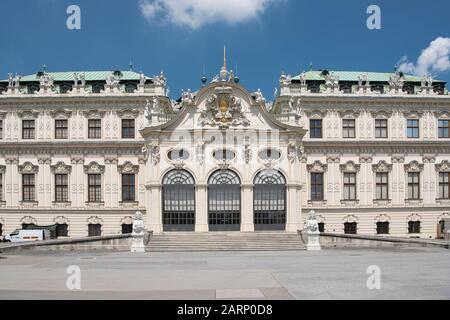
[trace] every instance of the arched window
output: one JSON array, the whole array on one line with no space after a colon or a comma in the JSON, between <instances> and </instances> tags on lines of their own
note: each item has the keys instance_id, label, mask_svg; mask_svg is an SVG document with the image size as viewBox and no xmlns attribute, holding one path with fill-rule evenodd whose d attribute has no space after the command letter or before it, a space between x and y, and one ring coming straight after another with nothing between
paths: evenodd
<instances>
[{"instance_id":1,"label":"arched window","mask_svg":"<svg viewBox=\"0 0 450 320\"><path fill-rule=\"evenodd\" d=\"M279 171L273 170L263 170L255 177L254 184L254 218L255 230L259 231L264 230L285 230L286 226L286 179Z\"/></svg>"},{"instance_id":2,"label":"arched window","mask_svg":"<svg viewBox=\"0 0 450 320\"><path fill-rule=\"evenodd\" d=\"M213 173L209 179L208 184L208 206L209 228L210 231L240 231L241 199L241 182L239 177L235 172L228 170L220 170Z\"/></svg>"},{"instance_id":3,"label":"arched window","mask_svg":"<svg viewBox=\"0 0 450 320\"><path fill-rule=\"evenodd\" d=\"M195 181L192 175L188 172L184 170L173 170L166 174L163 179L162 196L163 231L195 231Z\"/></svg>"}]
</instances>

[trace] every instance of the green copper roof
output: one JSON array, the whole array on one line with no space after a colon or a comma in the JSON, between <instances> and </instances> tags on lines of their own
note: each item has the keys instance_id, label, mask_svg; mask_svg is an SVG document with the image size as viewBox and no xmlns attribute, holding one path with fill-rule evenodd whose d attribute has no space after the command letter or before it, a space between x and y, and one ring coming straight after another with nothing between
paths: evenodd
<instances>
[{"instance_id":1,"label":"green copper roof","mask_svg":"<svg viewBox=\"0 0 450 320\"><path fill-rule=\"evenodd\" d=\"M339 81L343 81L358 82L358 77L362 74L367 74L370 82L390 82L390 76L394 75L394 73L365 72L349 71L339 71L327 70L331 73L333 71L335 75L339 77ZM311 71L305 72L306 80L311 81L323 81L326 79L321 75L322 71L320 70L318 71ZM410 82L420 82L422 79L422 77L411 76L406 74L404 77L405 81ZM301 80L299 75L292 78L294 80ZM438 80L434 80L434 82L445 82Z\"/></svg>"},{"instance_id":2,"label":"green copper roof","mask_svg":"<svg viewBox=\"0 0 450 320\"><path fill-rule=\"evenodd\" d=\"M73 71L71 72L46 72L56 81L61 81L59 82L65 81L74 82L74 72L85 73L85 81L105 81L108 75L115 71ZM139 73L132 71L120 71L122 74L121 81L139 81L140 77ZM28 75L21 78L21 82L28 82L39 81L36 73L32 75ZM147 80L152 78L146 77ZM8 81L9 80L4 80L0 82Z\"/></svg>"}]
</instances>

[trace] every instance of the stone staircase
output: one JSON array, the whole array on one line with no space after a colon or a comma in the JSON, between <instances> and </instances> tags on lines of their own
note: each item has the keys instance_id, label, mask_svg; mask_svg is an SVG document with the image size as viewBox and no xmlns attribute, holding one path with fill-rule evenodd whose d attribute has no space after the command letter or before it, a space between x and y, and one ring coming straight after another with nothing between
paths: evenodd
<instances>
[{"instance_id":1,"label":"stone staircase","mask_svg":"<svg viewBox=\"0 0 450 320\"><path fill-rule=\"evenodd\" d=\"M298 251L306 249L305 245L300 236L294 233L276 232L257 232L253 233L227 232L219 232L215 233L167 233L152 235L146 249L149 252L194 252L217 251Z\"/></svg>"}]
</instances>

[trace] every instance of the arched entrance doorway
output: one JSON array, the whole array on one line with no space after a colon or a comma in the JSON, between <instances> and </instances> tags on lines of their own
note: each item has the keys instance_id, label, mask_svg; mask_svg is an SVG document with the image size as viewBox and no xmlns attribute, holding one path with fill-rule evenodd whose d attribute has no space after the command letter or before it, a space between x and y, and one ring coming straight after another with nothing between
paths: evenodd
<instances>
[{"instance_id":1,"label":"arched entrance doorway","mask_svg":"<svg viewBox=\"0 0 450 320\"><path fill-rule=\"evenodd\" d=\"M241 217L241 182L239 177L235 172L228 170L219 170L212 174L208 182L208 209L209 231L240 231Z\"/></svg>"},{"instance_id":2,"label":"arched entrance doorway","mask_svg":"<svg viewBox=\"0 0 450 320\"><path fill-rule=\"evenodd\" d=\"M177 231L195 231L195 181L192 175L188 172L184 170L174 170L169 172L164 176L162 186L162 200L163 230L164 232Z\"/></svg>"},{"instance_id":3,"label":"arched entrance doorway","mask_svg":"<svg viewBox=\"0 0 450 320\"><path fill-rule=\"evenodd\" d=\"M276 170L263 170L255 177L254 184L254 223L256 231L281 230L286 230L286 180L283 175L283 174Z\"/></svg>"}]
</instances>

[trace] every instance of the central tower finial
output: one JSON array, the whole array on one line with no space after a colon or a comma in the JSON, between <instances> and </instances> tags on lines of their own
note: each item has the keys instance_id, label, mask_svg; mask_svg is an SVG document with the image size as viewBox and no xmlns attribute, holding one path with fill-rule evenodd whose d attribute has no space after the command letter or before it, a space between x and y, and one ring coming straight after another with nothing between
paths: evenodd
<instances>
[{"instance_id":1,"label":"central tower finial","mask_svg":"<svg viewBox=\"0 0 450 320\"><path fill-rule=\"evenodd\" d=\"M226 46L224 46L224 62L223 66L224 70L227 70L227 63L226 50Z\"/></svg>"}]
</instances>

